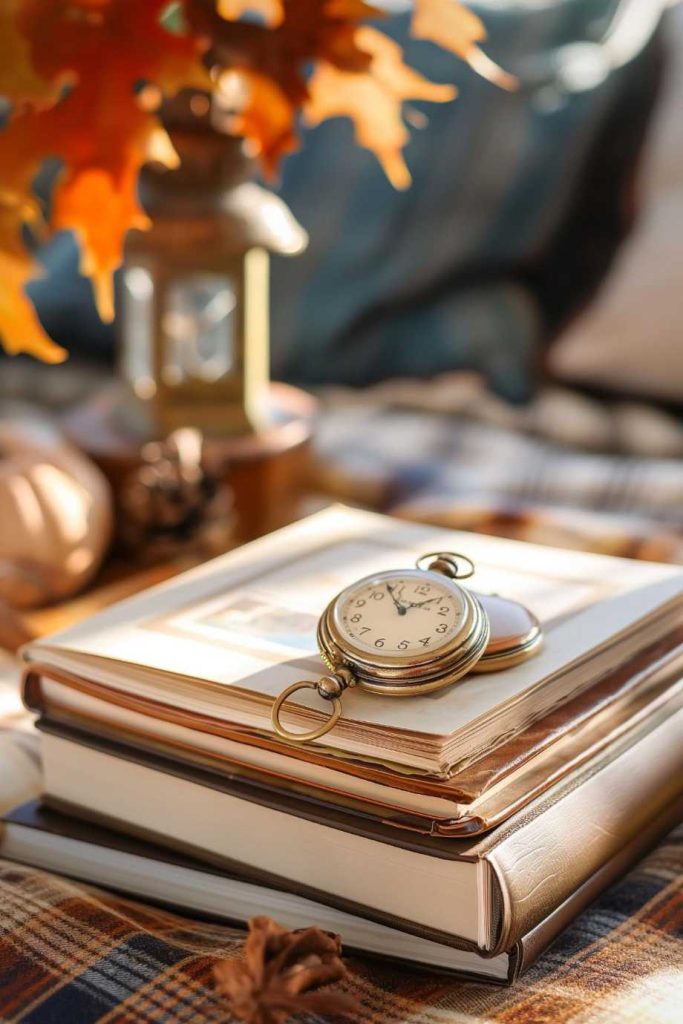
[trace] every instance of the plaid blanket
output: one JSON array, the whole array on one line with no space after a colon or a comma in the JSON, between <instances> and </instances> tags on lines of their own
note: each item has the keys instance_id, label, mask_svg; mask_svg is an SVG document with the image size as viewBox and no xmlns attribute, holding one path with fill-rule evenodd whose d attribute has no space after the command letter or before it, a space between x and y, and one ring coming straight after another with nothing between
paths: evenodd
<instances>
[{"instance_id":1,"label":"plaid blanket","mask_svg":"<svg viewBox=\"0 0 683 1024\"><path fill-rule=\"evenodd\" d=\"M678 458L644 459L622 446L607 455L580 449L578 434L594 436L594 409L588 410L590 431L576 419L572 436L548 437L547 419L567 430L569 416L536 411L536 422L508 424L517 430L510 434L500 426L501 408L431 383L421 406L411 385L410 395L385 388L386 403L372 409L358 402L353 415L336 416L333 406L324 413L318 440L319 476L326 490L383 508L402 502L404 514L454 525L522 536L527 539L672 561L683 559L683 462ZM244 934L237 929L188 919L0 860L0 1022L40 1024L217 1024L231 1019L212 982L215 961L240 955ZM376 959L352 960L348 989L362 1001L357 1024L667 1024L680 1020L683 1003L683 851L682 829L589 907L513 989L501 989L393 967ZM0 779L0 812L34 795L40 786L36 744L17 699L15 669L10 665L5 679L0 677ZM669 453L679 455L679 438L667 434Z\"/></svg>"},{"instance_id":2,"label":"plaid blanket","mask_svg":"<svg viewBox=\"0 0 683 1024\"><path fill-rule=\"evenodd\" d=\"M216 960L239 956L243 933L226 926L193 921L0 860L0 1020L36 1024L162 1024L217 1024L231 1020L224 1003L213 987L212 972ZM681 894L683 830L676 832L617 885L605 892L564 934L515 988L503 989L404 970L377 961L353 959L347 989L361 1000L357 1021L369 1024L550 1024L663 1024L679 1020L683 996L683 946L677 933L683 929L683 898Z\"/></svg>"},{"instance_id":3,"label":"plaid blanket","mask_svg":"<svg viewBox=\"0 0 683 1024\"><path fill-rule=\"evenodd\" d=\"M327 394L315 435L315 479L320 493L442 526L513 537L538 543L658 561L683 562L683 423L663 412L625 403L603 404L572 392L548 388L530 405L515 410L489 394L475 378L451 374L431 382L395 381L358 393L341 390Z\"/></svg>"}]
</instances>

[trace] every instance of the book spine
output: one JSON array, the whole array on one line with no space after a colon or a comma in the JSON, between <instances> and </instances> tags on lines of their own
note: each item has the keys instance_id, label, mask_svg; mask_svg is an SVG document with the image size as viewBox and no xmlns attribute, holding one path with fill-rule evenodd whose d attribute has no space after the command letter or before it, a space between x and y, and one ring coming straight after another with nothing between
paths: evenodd
<instances>
[{"instance_id":1,"label":"book spine","mask_svg":"<svg viewBox=\"0 0 683 1024\"><path fill-rule=\"evenodd\" d=\"M608 887L629 870L632 865L656 845L658 841L683 818L683 795L648 824L636 837L590 877L575 893L532 930L520 939L509 953L510 960L508 982L513 981L522 974L540 957L555 938Z\"/></svg>"},{"instance_id":2,"label":"book spine","mask_svg":"<svg viewBox=\"0 0 683 1024\"><path fill-rule=\"evenodd\" d=\"M492 872L500 908L498 933L493 948L486 953L493 956L510 948L558 908L625 847L634 850L633 859L639 854L638 837L647 834L654 819L663 821L663 830L676 824L683 783L683 710L679 694L676 707L663 708L657 722L651 722L649 731L626 749L616 750L590 766L547 799L541 800L511 828L500 827L494 834L489 848L481 852Z\"/></svg>"}]
</instances>

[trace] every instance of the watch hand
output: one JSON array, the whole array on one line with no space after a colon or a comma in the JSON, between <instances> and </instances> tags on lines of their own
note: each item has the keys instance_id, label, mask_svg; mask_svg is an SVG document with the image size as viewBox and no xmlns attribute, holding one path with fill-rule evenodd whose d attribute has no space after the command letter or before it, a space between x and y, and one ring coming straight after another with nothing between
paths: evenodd
<instances>
[{"instance_id":1,"label":"watch hand","mask_svg":"<svg viewBox=\"0 0 683 1024\"><path fill-rule=\"evenodd\" d=\"M439 596L419 602L409 602L409 607L421 607L425 605L434 601L443 599Z\"/></svg>"},{"instance_id":2,"label":"watch hand","mask_svg":"<svg viewBox=\"0 0 683 1024\"><path fill-rule=\"evenodd\" d=\"M386 587L399 614L400 615L405 615L407 610L407 609L396 597L393 589L390 584L386 583Z\"/></svg>"}]
</instances>

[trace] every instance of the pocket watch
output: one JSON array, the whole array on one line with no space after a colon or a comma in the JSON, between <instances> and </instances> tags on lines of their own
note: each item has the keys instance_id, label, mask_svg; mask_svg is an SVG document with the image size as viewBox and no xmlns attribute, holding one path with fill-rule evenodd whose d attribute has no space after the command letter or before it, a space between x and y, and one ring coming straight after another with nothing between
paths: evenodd
<instances>
[{"instance_id":1,"label":"pocket watch","mask_svg":"<svg viewBox=\"0 0 683 1024\"><path fill-rule=\"evenodd\" d=\"M488 600L461 586L459 581L474 575L474 565L468 557L451 552L431 552L420 557L413 569L383 571L358 580L335 596L320 617L317 633L320 654L330 673L317 680L303 680L288 686L273 704L272 724L279 737L296 742L307 742L323 736L333 728L341 716L341 694L355 685L378 695L405 697L424 694L452 685L481 663L491 640L491 623L482 603ZM281 723L282 706L296 691L312 688L333 707L330 715L320 727L307 732L292 732ZM523 652L508 639L500 649L505 648L507 659L493 655L485 671L507 666L516 652L520 659L534 653L540 641L540 626L528 612L529 619L524 632ZM509 620L498 605L495 612L509 634Z\"/></svg>"}]
</instances>

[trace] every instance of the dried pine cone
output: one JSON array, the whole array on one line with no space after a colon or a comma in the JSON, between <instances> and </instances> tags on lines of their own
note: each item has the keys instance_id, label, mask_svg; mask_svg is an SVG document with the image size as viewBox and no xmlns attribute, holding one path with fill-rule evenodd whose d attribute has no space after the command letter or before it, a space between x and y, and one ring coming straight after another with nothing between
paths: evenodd
<instances>
[{"instance_id":1,"label":"dried pine cone","mask_svg":"<svg viewBox=\"0 0 683 1024\"><path fill-rule=\"evenodd\" d=\"M312 1013L327 1017L350 1017L357 1012L357 1002L350 997L339 993L317 991L323 987L347 978L347 970L341 959L341 945L339 937L313 927L289 931L264 915L249 921L249 934L245 943L243 959L238 961L222 961L214 968L217 990L225 996L231 1013L245 1024L282 1024L295 1014Z\"/></svg>"},{"instance_id":2,"label":"dried pine cone","mask_svg":"<svg viewBox=\"0 0 683 1024\"><path fill-rule=\"evenodd\" d=\"M229 489L206 464L203 453L203 439L200 432L190 427L174 431L165 441L151 442L143 447L141 465L125 481L120 494L119 534L124 544L153 558L172 554L179 548L189 545L200 545L213 553L228 547L233 524L232 497Z\"/></svg>"}]
</instances>

